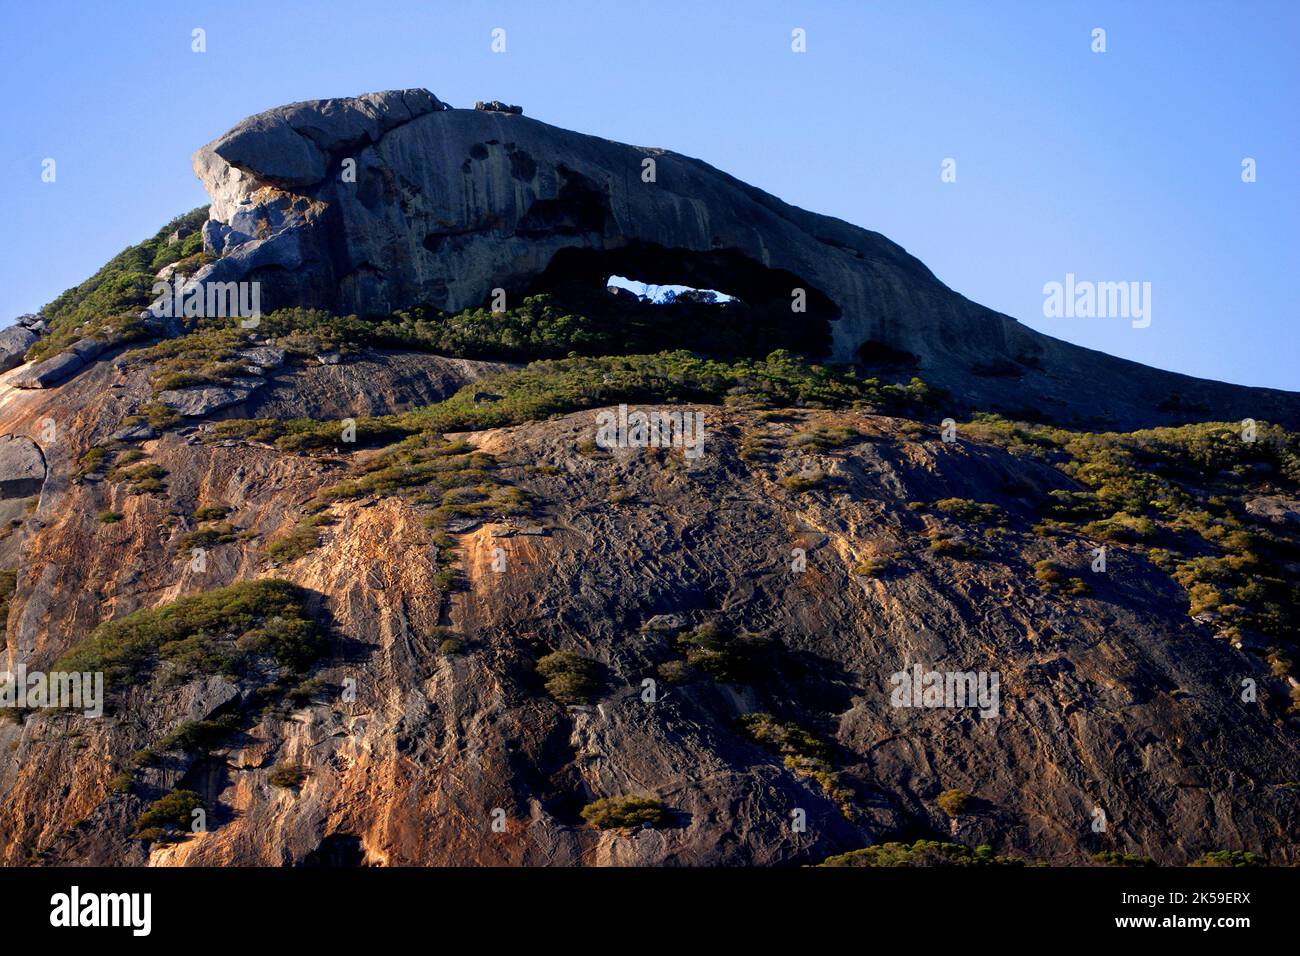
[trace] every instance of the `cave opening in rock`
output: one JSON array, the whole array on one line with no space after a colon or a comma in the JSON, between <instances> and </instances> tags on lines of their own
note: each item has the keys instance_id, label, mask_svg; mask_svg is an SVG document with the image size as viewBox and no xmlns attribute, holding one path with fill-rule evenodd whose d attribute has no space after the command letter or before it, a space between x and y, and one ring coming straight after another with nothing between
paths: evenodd
<instances>
[{"instance_id":1,"label":"cave opening in rock","mask_svg":"<svg viewBox=\"0 0 1300 956\"><path fill-rule=\"evenodd\" d=\"M830 324L841 312L832 300L806 280L789 270L770 268L736 250L722 249L702 252L637 242L613 249L561 248L525 291L527 295L547 294L564 308L591 319L628 354L683 349L721 357L762 357L779 348L817 358L831 351Z\"/></svg>"}]
</instances>

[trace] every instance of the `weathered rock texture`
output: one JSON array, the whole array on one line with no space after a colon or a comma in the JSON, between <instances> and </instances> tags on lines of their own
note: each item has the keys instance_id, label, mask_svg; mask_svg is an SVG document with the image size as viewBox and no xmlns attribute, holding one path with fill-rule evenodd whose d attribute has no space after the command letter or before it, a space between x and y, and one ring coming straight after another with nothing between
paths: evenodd
<instances>
[{"instance_id":1,"label":"weathered rock texture","mask_svg":"<svg viewBox=\"0 0 1300 956\"><path fill-rule=\"evenodd\" d=\"M28 437L20 435L1 435L0 440L0 499L26 498L39 493L46 476L46 463L39 446Z\"/></svg>"},{"instance_id":2,"label":"weathered rock texture","mask_svg":"<svg viewBox=\"0 0 1300 956\"><path fill-rule=\"evenodd\" d=\"M16 324L0 331L0 372L5 372L23 363L23 357L30 346L35 343L38 337L37 333L21 324Z\"/></svg>"},{"instance_id":3,"label":"weathered rock texture","mask_svg":"<svg viewBox=\"0 0 1300 956\"><path fill-rule=\"evenodd\" d=\"M1089 596L1073 597L1034 580L1039 558L1086 569L1096 542L1067 531L1048 540L1033 531L1039 500L1073 481L1048 465L973 441L943 442L911 423L865 413L795 410L775 415L708 407L704 455L591 448L596 411L467 435L537 507L516 525L481 515L447 526L457 548L434 547L427 508L400 494L334 502L318 547L273 567L265 544L298 525L315 494L374 465L373 452L286 453L256 440L204 441L204 423L153 427L139 418L155 398L151 367L92 360L56 388L22 388L31 368L0 375L0 436L0 516L0 569L17 575L5 608L5 668L46 669L101 622L234 582L275 575L302 586L333 641L305 701L264 711L257 682L210 676L134 688L102 719L50 712L0 724L0 862L130 865L798 864L887 839L943 836L1041 860L1085 864L1097 850L1120 850L1181 864L1208 850L1251 849L1278 863L1300 863L1300 760L1286 678L1187 615L1187 595L1140 552L1116 546ZM954 296L884 238L793 209L691 160L566 133L514 114L444 110L430 94L411 91L283 109L252 119L196 159L215 196L208 237L224 255L208 278L261 277L296 303L385 309L429 296L449 308L475 303L492 284L533 282L568 254L601 256L589 267L671 280L690 268L697 284L761 296L796 276L837 305L836 351L871 337L914 350L946 384L984 388L964 363L1035 346L1045 370L1023 374L1024 402L1092 371L1136 370L1096 398L1115 416L1137 415L1155 373L1049 341ZM362 417L434 402L500 365L365 349L330 364L304 363L270 343L248 349L249 389L235 404L194 409L195 416ZM999 716L891 707L889 675L910 665L1001 674ZM706 622L772 639L748 681L665 677L660 665L682 662L678 633ZM796 723L819 739L846 795L837 796L743 733L738 718L759 710ZM199 793L210 829L170 845L132 836L148 801L178 787ZM653 795L672 810L672 826L618 833L584 826L579 810L595 798ZM547 696L535 664L556 649L599 662L599 690L591 706L567 707ZM184 722L239 714L240 726L205 753L168 750L124 788L113 777ZM150 489L93 468L93 454L114 441L130 442L163 477ZM1002 505L1009 524L987 534L911 505L954 497ZM201 569L184 541L214 504L231 509ZM984 560L930 549L927 531L982 537ZM1251 512L1262 527L1294 517L1291 491L1258 498ZM950 821L935 802L950 787L973 794L969 809ZM835 450L816 450L796 438L819 428L847 436ZM290 763L307 772L298 787L274 787L271 769ZM357 157L359 181L346 188L335 176L346 153ZM829 475L822 489L791 489L791 475ZM640 159L658 159L658 183L640 182ZM1249 404L1264 393L1204 384ZM463 568L464 587L447 583L450 559ZM806 811L807 832L791 829L792 810ZM803 548L808 566L793 574L792 549ZM1256 682L1257 700L1241 700L1242 681ZM646 678L658 679L656 701L644 699ZM448 653L442 627L462 636Z\"/></svg>"},{"instance_id":4,"label":"weathered rock texture","mask_svg":"<svg viewBox=\"0 0 1300 956\"><path fill-rule=\"evenodd\" d=\"M105 352L121 344L120 340L110 340L88 337L72 343L68 349L48 358L20 368L9 380L10 384L18 388L41 389L57 385L82 370Z\"/></svg>"},{"instance_id":5,"label":"weathered rock texture","mask_svg":"<svg viewBox=\"0 0 1300 956\"><path fill-rule=\"evenodd\" d=\"M698 160L663 150L624 145L506 112L449 108L425 90L405 90L282 106L250 118L194 154L194 167L213 199L206 235L209 248L224 257L198 275L200 281L262 279L265 306L313 305L345 312L383 313L421 303L449 310L480 306L496 287L516 295L558 279L580 280L602 289L609 274L719 289L754 302L790 302L794 287L807 290L810 322L830 320L830 356L852 362L866 342L915 355L921 376L980 408L1028 409L1062 420L1075 418L1122 427L1205 418L1258 418L1300 424L1300 399L1291 393L1226 385L1156 370L1056 340L955 294L905 250L877 233L791 206Z\"/></svg>"},{"instance_id":6,"label":"weathered rock texture","mask_svg":"<svg viewBox=\"0 0 1300 956\"><path fill-rule=\"evenodd\" d=\"M145 368L114 387L112 366L99 362L56 392L0 389L0 429L32 435L52 413L62 424L38 507L23 528L0 541L0 561L20 571L7 616L7 665L47 666L99 622L238 580L273 574L303 585L336 638L315 703L251 719L207 758L172 753L124 794L108 786L116 771L183 721L216 717L251 699L257 688L216 677L134 692L115 714L98 720L48 715L0 725L0 844L6 864L774 864L812 862L882 837L941 835L1039 859L1078 864L1100 849L1121 849L1178 864L1208 849L1243 848L1295 863L1300 760L1285 713L1287 686L1258 657L1241 652L1186 617L1185 596L1164 574L1119 549L1092 596L1074 599L1038 586L1030 571L1039 556L1086 567L1092 541L1034 536L1028 499L1070 483L1060 472L989 446L911 437L897 420L839 412L802 413L785 422L710 407L704 456L688 463L676 452L583 452L595 412L468 436L501 462L503 476L537 497L539 535L488 520L456 534L468 586L448 594L420 511L398 497L338 503L321 547L277 570L266 565L264 542L295 523L307 498L349 473L341 460L281 453L254 442L203 443L175 431L139 446L168 472L164 494L133 494L123 482L71 482L73 465L150 395ZM677 656L675 634L708 619L778 641L752 687L707 680L660 684L658 703L644 702L642 681ZM1001 716L891 708L889 675L913 663L1001 672ZM824 738L856 808L850 821L815 783L742 734L735 719L754 709L772 710ZM1013 519L988 560L968 561L928 551L924 531L937 520L906 505L956 495L1004 503ZM134 822L149 800L177 786L199 792L212 829L171 846L132 839ZM598 703L569 709L548 698L533 670L539 656L558 647L603 664ZM629 833L592 831L577 815L590 799L652 794L674 810L675 826ZM864 439L835 452L784 451L747 463L737 448L751 434L788 446L796 431L847 426L862 428ZM242 538L213 547L200 574L180 543L199 504L225 503ZM377 411L414 373L403 362L375 353L364 375ZM778 479L817 469L837 479L832 492L796 493ZM935 808L937 793L955 786L977 798L954 823ZM290 762L310 772L297 789L270 785L271 768ZM862 577L857 566L882 555L895 562L888 576ZM439 625L464 635L460 653L439 652ZM1259 702L1243 704L1237 690L1247 676L1259 684ZM790 831L791 809L807 811L808 833ZM807 571L790 573L793 546L807 550ZM1097 806L1108 814L1105 835L1090 829ZM280 414L301 414L282 384ZM505 549L508 574L492 571L496 548ZM506 832L490 828L495 809L506 810ZM94 519L109 508L124 517L112 525Z\"/></svg>"}]
</instances>

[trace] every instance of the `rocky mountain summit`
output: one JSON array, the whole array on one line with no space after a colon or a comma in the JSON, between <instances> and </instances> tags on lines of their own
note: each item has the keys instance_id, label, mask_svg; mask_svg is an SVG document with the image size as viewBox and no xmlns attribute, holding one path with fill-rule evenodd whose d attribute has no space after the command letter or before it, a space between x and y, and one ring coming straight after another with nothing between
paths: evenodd
<instances>
[{"instance_id":1,"label":"rocky mountain summit","mask_svg":"<svg viewBox=\"0 0 1300 956\"><path fill-rule=\"evenodd\" d=\"M789 206L693 159L559 130L496 101L454 110L423 89L283 106L250 118L194 155L213 205L178 218L0 337L0 582L10 682L0 684L0 860L9 865L896 865L923 860L978 864L1300 863L1300 689L1294 621L1300 610L1300 447L1293 395L1161 373L1056 341L960 298L884 236ZM261 283L262 315L167 314L153 283ZM102 674L104 714L15 694L19 674ZM663 301L606 285L612 276L690 287Z\"/></svg>"},{"instance_id":2,"label":"rocky mountain summit","mask_svg":"<svg viewBox=\"0 0 1300 956\"><path fill-rule=\"evenodd\" d=\"M915 365L928 382L950 389L977 408L1036 409L1054 419L1123 428L1188 420L1189 409L1229 420L1254 417L1300 425L1300 405L1292 393L1225 385L1152 369L1062 342L967 300L941 284L923 264L880 234L791 206L696 159L659 149L630 146L562 129L509 111L452 109L423 89L283 106L249 118L194 154L194 169L213 199L205 243L222 257L203 278L222 281L268 278L269 307L306 304L345 313L386 313L422 302L452 312L483 305L497 287L516 297L563 279L600 287L615 273L658 284L677 283L729 292L750 303L790 305L794 289L806 292L806 321L825 336L823 353L837 361L882 357Z\"/></svg>"}]
</instances>

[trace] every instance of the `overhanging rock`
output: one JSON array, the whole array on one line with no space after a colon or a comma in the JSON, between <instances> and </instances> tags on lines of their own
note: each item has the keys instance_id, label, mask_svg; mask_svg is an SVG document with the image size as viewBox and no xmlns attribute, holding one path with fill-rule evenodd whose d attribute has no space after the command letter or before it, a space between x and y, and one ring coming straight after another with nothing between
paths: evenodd
<instances>
[{"instance_id":1,"label":"overhanging rock","mask_svg":"<svg viewBox=\"0 0 1300 956\"><path fill-rule=\"evenodd\" d=\"M927 382L950 389L957 404L1120 428L1186 420L1258 418L1300 425L1300 398L1291 393L1226 385L1148 368L1047 337L947 289L920 261L880 234L792 206L696 159L659 149L630 146L562 129L510 112L450 109L426 90L403 90L283 106L250 118L194 154L194 168L214 200L204 237L210 251L222 257L194 277L201 282L260 281L263 309L303 305L347 313L386 313L421 303L450 311L483 305L496 287L520 296L556 278L604 283L609 274L726 290L748 300L787 301L802 288L811 306L809 321L828 322L827 358L847 362L903 355Z\"/></svg>"}]
</instances>

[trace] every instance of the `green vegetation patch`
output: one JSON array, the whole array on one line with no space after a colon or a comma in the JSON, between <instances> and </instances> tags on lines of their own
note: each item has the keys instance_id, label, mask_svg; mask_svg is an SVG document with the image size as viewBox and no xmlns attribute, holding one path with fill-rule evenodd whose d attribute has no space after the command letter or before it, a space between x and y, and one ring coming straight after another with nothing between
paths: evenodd
<instances>
[{"instance_id":1,"label":"green vegetation patch","mask_svg":"<svg viewBox=\"0 0 1300 956\"><path fill-rule=\"evenodd\" d=\"M1188 865L1192 867L1229 867L1233 868L1254 867L1260 867L1268 865L1265 857L1250 851L1232 850L1207 851Z\"/></svg>"},{"instance_id":2,"label":"green vegetation patch","mask_svg":"<svg viewBox=\"0 0 1300 956\"><path fill-rule=\"evenodd\" d=\"M705 622L693 630L679 636L675 642L689 665L703 671L716 680L733 683L746 683L763 675L762 662L775 643L763 635L745 634L736 635L712 622Z\"/></svg>"},{"instance_id":3,"label":"green vegetation patch","mask_svg":"<svg viewBox=\"0 0 1300 956\"><path fill-rule=\"evenodd\" d=\"M275 580L256 580L231 585L177 600L157 608L139 610L120 619L101 624L54 665L56 671L103 671L110 686L126 686L147 681L162 661L171 664L180 676L189 677L212 673L240 674L264 658L291 672L303 672L325 651L326 637L304 611L305 592L291 583Z\"/></svg>"},{"instance_id":4,"label":"green vegetation patch","mask_svg":"<svg viewBox=\"0 0 1300 956\"><path fill-rule=\"evenodd\" d=\"M153 237L118 254L87 280L64 292L40 311L50 327L50 332L33 344L26 355L29 361L52 356L86 335L103 335L109 327L126 340L142 338L150 333L138 314L155 299L152 293L156 272L173 262L186 271L194 271L206 261L202 249L201 227L208 217L208 207L201 207L171 221ZM176 243L168 244L168 237L178 230L188 230L188 235Z\"/></svg>"},{"instance_id":5,"label":"green vegetation patch","mask_svg":"<svg viewBox=\"0 0 1300 956\"><path fill-rule=\"evenodd\" d=\"M175 790L152 802L137 820L135 836L140 839L159 841L175 839L179 832L188 829L193 818L193 811L202 808L203 804L199 794L189 790Z\"/></svg>"},{"instance_id":6,"label":"green vegetation patch","mask_svg":"<svg viewBox=\"0 0 1300 956\"><path fill-rule=\"evenodd\" d=\"M596 662L572 652L558 651L546 655L539 660L536 668L539 675L544 679L547 692L556 700L568 704L590 703L600 689L600 667Z\"/></svg>"},{"instance_id":7,"label":"green vegetation patch","mask_svg":"<svg viewBox=\"0 0 1300 956\"><path fill-rule=\"evenodd\" d=\"M914 407L932 398L932 392L917 379L907 386L883 385L876 379L859 379L846 372L808 363L787 352L777 351L760 360L718 361L684 351L653 354L535 361L525 368L488 376L463 388L447 400L402 414L361 419L357 423L358 445L397 440L421 432L466 431L508 426L616 403L716 403L731 400L806 407L839 408L882 405ZM261 420L218 421L213 430L213 438L252 438L273 443L285 450L332 448L338 443L337 423L306 420Z\"/></svg>"},{"instance_id":8,"label":"green vegetation patch","mask_svg":"<svg viewBox=\"0 0 1300 956\"><path fill-rule=\"evenodd\" d=\"M1211 422L1122 433L1092 433L1006 420L994 415L980 415L959 430L962 437L995 443L1016 454L1040 459L1082 484L1083 490L1054 490L1043 503L1044 522L1036 529L1049 535L1069 530L1098 540L1143 550L1150 562L1171 576L1188 595L1189 614L1213 623L1219 636L1233 640L1255 632L1291 660L1300 652L1293 623L1300 614L1300 581L1279 570L1300 560L1300 533L1293 525L1262 522L1245 509L1255 495L1300 493L1300 435L1268 423ZM1044 584L1058 584L1050 568L1036 567L1035 574Z\"/></svg>"},{"instance_id":9,"label":"green vegetation patch","mask_svg":"<svg viewBox=\"0 0 1300 956\"><path fill-rule=\"evenodd\" d=\"M120 361L130 366L148 365L154 395L166 390L225 383L235 378L250 376L245 367L251 364L238 353L252 346L253 334L235 324L235 320L208 320L210 324L189 333L126 352L121 356Z\"/></svg>"},{"instance_id":10,"label":"green vegetation patch","mask_svg":"<svg viewBox=\"0 0 1300 956\"><path fill-rule=\"evenodd\" d=\"M1096 853L1092 858L1093 862L1100 866L1126 868L1151 868L1157 865L1154 860L1148 857L1128 853L1121 851L1109 850Z\"/></svg>"},{"instance_id":11,"label":"green vegetation patch","mask_svg":"<svg viewBox=\"0 0 1300 956\"><path fill-rule=\"evenodd\" d=\"M604 830L615 829L626 829L644 826L659 828L671 825L673 815L662 802L656 799L644 797L623 797L619 798L603 798L585 806L581 811L582 818L593 827Z\"/></svg>"},{"instance_id":12,"label":"green vegetation patch","mask_svg":"<svg viewBox=\"0 0 1300 956\"><path fill-rule=\"evenodd\" d=\"M1027 866L1026 860L996 855L989 845L981 845L973 849L964 845L926 840L919 840L914 843L887 842L827 858L821 865L825 867L937 867L960 866Z\"/></svg>"},{"instance_id":13,"label":"green vegetation patch","mask_svg":"<svg viewBox=\"0 0 1300 956\"><path fill-rule=\"evenodd\" d=\"M168 474L167 470L156 463L142 462L138 464L129 464L137 459L129 453L116 463L107 476L110 481L127 483L128 493L135 494L153 493L163 491L166 486L163 480Z\"/></svg>"},{"instance_id":14,"label":"green vegetation patch","mask_svg":"<svg viewBox=\"0 0 1300 956\"><path fill-rule=\"evenodd\" d=\"M818 784L827 797L838 805L843 815L852 822L857 816L853 803L854 797L853 791L843 784L840 774L835 770L831 761L832 749L808 731L792 722L779 720L770 713L756 712L741 716L739 720L742 729L756 742L783 757L784 766L799 776L810 778Z\"/></svg>"}]
</instances>

